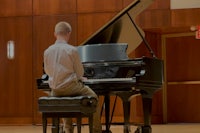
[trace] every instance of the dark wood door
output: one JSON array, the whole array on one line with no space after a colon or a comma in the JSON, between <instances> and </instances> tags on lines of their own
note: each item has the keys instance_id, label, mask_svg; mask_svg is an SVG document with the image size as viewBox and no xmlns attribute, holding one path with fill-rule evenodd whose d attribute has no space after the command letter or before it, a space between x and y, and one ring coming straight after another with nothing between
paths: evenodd
<instances>
[{"instance_id":1,"label":"dark wood door","mask_svg":"<svg viewBox=\"0 0 200 133\"><path fill-rule=\"evenodd\" d=\"M166 37L165 41L166 43L166 69L167 67L166 74L166 86L167 111L167 118L168 122L177 122L175 123L183 122L187 123L188 122L200 122L200 108L199 104L200 98L199 96L200 92L199 87L200 89L200 70L199 72L200 64L199 60L200 52L199 54L200 45L200 41L199 39L195 39L195 33L190 32L192 33L186 33L172 34L175 36L171 37Z\"/></svg>"},{"instance_id":2,"label":"dark wood door","mask_svg":"<svg viewBox=\"0 0 200 133\"><path fill-rule=\"evenodd\" d=\"M24 123L32 123L32 99L33 95L32 88L32 34L32 17L14 17L12 18L0 18L0 55L1 53L0 61L1 65L0 66L0 124L13 124L19 123L17 124ZM7 55L9 51L7 50L7 46L9 41L13 42L14 46L14 50L11 50L11 54L13 54L13 58L9 59Z\"/></svg>"}]
</instances>

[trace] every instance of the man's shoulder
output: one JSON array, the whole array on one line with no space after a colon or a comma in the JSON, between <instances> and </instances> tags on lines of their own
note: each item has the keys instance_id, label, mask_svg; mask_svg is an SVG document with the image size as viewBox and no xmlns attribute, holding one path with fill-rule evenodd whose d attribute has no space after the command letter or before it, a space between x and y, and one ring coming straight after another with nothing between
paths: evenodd
<instances>
[{"instance_id":1,"label":"man's shoulder","mask_svg":"<svg viewBox=\"0 0 200 133\"><path fill-rule=\"evenodd\" d=\"M69 44L62 45L58 45L54 44L52 45L50 45L44 52L46 53L54 51L61 51L59 52L64 51L62 52L67 51L69 51L67 52L72 51L77 51L77 47L74 46Z\"/></svg>"},{"instance_id":2,"label":"man's shoulder","mask_svg":"<svg viewBox=\"0 0 200 133\"><path fill-rule=\"evenodd\" d=\"M45 48L44 53L50 53L48 52L52 51L56 50L56 48L54 44L50 45L46 50Z\"/></svg>"},{"instance_id":3,"label":"man's shoulder","mask_svg":"<svg viewBox=\"0 0 200 133\"><path fill-rule=\"evenodd\" d=\"M67 50L76 51L77 51L77 47L76 47L72 45L68 44L64 46L64 48L65 46Z\"/></svg>"}]
</instances>

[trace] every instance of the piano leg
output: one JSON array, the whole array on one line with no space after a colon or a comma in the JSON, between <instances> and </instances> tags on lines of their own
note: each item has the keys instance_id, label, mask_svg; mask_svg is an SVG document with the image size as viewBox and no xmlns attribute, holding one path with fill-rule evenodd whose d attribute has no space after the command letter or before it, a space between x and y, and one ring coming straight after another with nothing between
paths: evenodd
<instances>
[{"instance_id":1,"label":"piano leg","mask_svg":"<svg viewBox=\"0 0 200 133\"><path fill-rule=\"evenodd\" d=\"M136 92L132 91L128 91L126 92L117 92L116 95L117 95L122 99L123 103L124 117L124 133L129 133L130 131L130 124L129 126L130 118L130 103L129 98L134 94L136 94Z\"/></svg>"},{"instance_id":2,"label":"piano leg","mask_svg":"<svg viewBox=\"0 0 200 133\"><path fill-rule=\"evenodd\" d=\"M110 111L110 95L108 94L107 93L104 97L105 111L105 122L106 130L102 131L102 133L111 133L110 128L110 121L109 123L110 119L110 113L109 115Z\"/></svg>"},{"instance_id":3,"label":"piano leg","mask_svg":"<svg viewBox=\"0 0 200 133\"><path fill-rule=\"evenodd\" d=\"M129 133L130 129L129 125L130 111L130 102L128 101L123 101L124 115L124 133Z\"/></svg>"},{"instance_id":4,"label":"piano leg","mask_svg":"<svg viewBox=\"0 0 200 133\"><path fill-rule=\"evenodd\" d=\"M136 133L152 133L151 122L151 117L152 103L152 98L150 98L142 97L143 106L144 116L144 125L140 127L139 126L135 132Z\"/></svg>"},{"instance_id":5,"label":"piano leg","mask_svg":"<svg viewBox=\"0 0 200 133\"><path fill-rule=\"evenodd\" d=\"M143 96L142 101L143 99L143 104L144 118L144 126L142 128L142 133L151 133L152 132L151 127L151 118L152 104L152 98L144 98Z\"/></svg>"}]
</instances>

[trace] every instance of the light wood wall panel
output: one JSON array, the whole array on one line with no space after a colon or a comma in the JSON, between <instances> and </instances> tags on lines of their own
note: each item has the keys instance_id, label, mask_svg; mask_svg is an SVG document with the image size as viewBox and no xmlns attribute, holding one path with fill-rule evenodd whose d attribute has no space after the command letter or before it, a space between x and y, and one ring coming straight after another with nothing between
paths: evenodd
<instances>
[{"instance_id":1,"label":"light wood wall panel","mask_svg":"<svg viewBox=\"0 0 200 133\"><path fill-rule=\"evenodd\" d=\"M149 10L156 9L154 10L161 9L169 9L170 7L170 0L154 0L151 6L150 4L150 7L148 8Z\"/></svg>"},{"instance_id":2,"label":"light wood wall panel","mask_svg":"<svg viewBox=\"0 0 200 133\"><path fill-rule=\"evenodd\" d=\"M23 16L32 15L32 0L19 0L21 1L17 0L0 0L0 17L15 16Z\"/></svg>"},{"instance_id":3,"label":"light wood wall panel","mask_svg":"<svg viewBox=\"0 0 200 133\"><path fill-rule=\"evenodd\" d=\"M174 26L186 26L199 25L200 23L200 19L199 15L200 13L200 9L182 9L178 10L172 10L171 17L171 25Z\"/></svg>"},{"instance_id":4,"label":"light wood wall panel","mask_svg":"<svg viewBox=\"0 0 200 133\"><path fill-rule=\"evenodd\" d=\"M76 13L76 1L74 0L33 0L33 14L36 15L57 15L62 14L64 15L72 13Z\"/></svg>"},{"instance_id":5,"label":"light wood wall panel","mask_svg":"<svg viewBox=\"0 0 200 133\"><path fill-rule=\"evenodd\" d=\"M127 7L130 3L134 1L135 0L123 0L123 7Z\"/></svg>"},{"instance_id":6,"label":"light wood wall panel","mask_svg":"<svg viewBox=\"0 0 200 133\"><path fill-rule=\"evenodd\" d=\"M101 1L97 0L77 0L77 12L80 13L88 13L103 12L111 12L120 11L122 8L123 4L123 0L99 0Z\"/></svg>"},{"instance_id":7,"label":"light wood wall panel","mask_svg":"<svg viewBox=\"0 0 200 133\"><path fill-rule=\"evenodd\" d=\"M171 24L171 11L167 9L165 10L148 10L141 13L136 19L137 24L143 28L161 27L169 27Z\"/></svg>"}]
</instances>

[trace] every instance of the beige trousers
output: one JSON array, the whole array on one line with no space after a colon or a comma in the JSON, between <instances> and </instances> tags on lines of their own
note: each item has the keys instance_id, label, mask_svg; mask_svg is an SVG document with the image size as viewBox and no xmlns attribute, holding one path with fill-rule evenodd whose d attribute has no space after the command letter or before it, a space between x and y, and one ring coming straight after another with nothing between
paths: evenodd
<instances>
[{"instance_id":1,"label":"beige trousers","mask_svg":"<svg viewBox=\"0 0 200 133\"><path fill-rule=\"evenodd\" d=\"M71 84L64 88L56 89L52 90L51 95L52 96L92 96L97 98L98 99L97 95L96 94L92 89L87 86L86 86L82 83L78 81L75 81L71 83ZM101 133L102 131L100 116L100 106L98 105L95 114L94 112L93 122L94 120L93 128L93 132L96 133ZM64 118L63 121L64 125L64 129L69 130L67 131L72 130L72 119L70 118Z\"/></svg>"}]
</instances>

